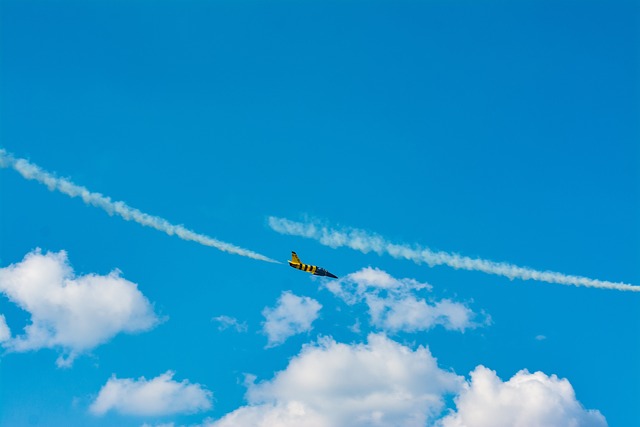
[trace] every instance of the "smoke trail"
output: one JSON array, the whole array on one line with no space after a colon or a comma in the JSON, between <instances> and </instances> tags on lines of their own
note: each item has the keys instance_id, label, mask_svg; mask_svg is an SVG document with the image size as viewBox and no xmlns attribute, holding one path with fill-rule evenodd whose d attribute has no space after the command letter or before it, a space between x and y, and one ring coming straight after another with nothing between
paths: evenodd
<instances>
[{"instance_id":1,"label":"smoke trail","mask_svg":"<svg viewBox=\"0 0 640 427\"><path fill-rule=\"evenodd\" d=\"M506 277L512 279L532 280L567 285L581 286L639 292L640 287L628 284L597 280L555 272L535 270L506 263L466 257L457 254L440 251L436 252L427 248L391 243L379 235L369 233L363 230L349 228L341 230L332 229L313 223L304 223L292 221L284 218L268 217L268 224L277 233L299 236L318 240L321 244L335 248L345 246L366 253L373 251L380 255L386 253L395 258L407 259L419 264L426 263L432 267L436 265L446 265L454 268L482 272Z\"/></svg>"},{"instance_id":2,"label":"smoke trail","mask_svg":"<svg viewBox=\"0 0 640 427\"><path fill-rule=\"evenodd\" d=\"M24 159L16 158L5 150L0 148L0 168L11 167L28 180L34 180L47 186L51 191L56 190L73 198L80 197L85 203L99 208L112 215L117 215L127 220L164 232L169 235L175 235L184 240L197 242L203 245L213 247L222 251L272 263L278 262L258 253L224 242L214 239L208 236L196 233L180 225L174 225L162 218L144 213L132 207L121 201L113 201L109 198L99 193L90 192L87 188L77 185L66 179L57 177Z\"/></svg>"}]
</instances>

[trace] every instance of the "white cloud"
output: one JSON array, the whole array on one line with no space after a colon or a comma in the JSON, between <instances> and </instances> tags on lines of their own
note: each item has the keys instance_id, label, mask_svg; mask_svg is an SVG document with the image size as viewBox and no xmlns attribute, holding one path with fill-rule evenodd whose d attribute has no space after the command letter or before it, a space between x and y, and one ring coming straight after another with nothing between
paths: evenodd
<instances>
[{"instance_id":1,"label":"white cloud","mask_svg":"<svg viewBox=\"0 0 640 427\"><path fill-rule=\"evenodd\" d=\"M531 374L525 370L519 372L506 382L502 382L493 371L481 366L472 371L468 382L452 372L441 369L427 348L421 346L414 350L390 339L383 334L370 334L367 344L340 344L329 338L321 338L317 344L306 345L284 370L276 373L271 380L256 383L254 376L248 376L247 405L239 408L216 421L206 420L203 425L209 427L332 427L386 426L489 427L607 427L606 420L599 411L585 409L577 400L573 389L568 380L538 372ZM443 417L444 397L452 394L458 411L449 410Z\"/></svg>"},{"instance_id":2,"label":"white cloud","mask_svg":"<svg viewBox=\"0 0 640 427\"><path fill-rule=\"evenodd\" d=\"M545 340L548 338L544 335L537 335L535 338L536 340L541 341Z\"/></svg>"},{"instance_id":3,"label":"white cloud","mask_svg":"<svg viewBox=\"0 0 640 427\"><path fill-rule=\"evenodd\" d=\"M267 347L275 346L283 343L290 336L311 330L312 322L318 318L318 312L323 306L315 300L309 297L299 297L290 292L283 292L278 300L277 306L273 308L266 307L262 313L266 320L263 324L263 331L267 335L268 341Z\"/></svg>"},{"instance_id":4,"label":"white cloud","mask_svg":"<svg viewBox=\"0 0 640 427\"><path fill-rule=\"evenodd\" d=\"M345 246L364 253L375 252L379 255L385 253L395 258L410 260L418 264L426 263L432 267L436 265L446 265L453 268L482 272L502 276L511 279L532 280L566 285L583 286L627 291L640 292L640 287L624 283L604 281L549 271L541 271L502 262L498 262L477 258L472 258L453 253L438 251L416 245L397 244L388 241L379 235L362 230L350 228L345 228L338 230L314 223L304 223L292 221L284 218L268 217L268 224L273 230L282 234L292 235L315 239L324 245L334 248Z\"/></svg>"},{"instance_id":5,"label":"white cloud","mask_svg":"<svg viewBox=\"0 0 640 427\"><path fill-rule=\"evenodd\" d=\"M26 255L23 261L0 269L0 291L12 301L31 315L31 323L24 328L24 335L15 337L4 342L3 346L10 351L21 352L46 348L55 348L63 350L57 361L58 366L70 366L75 357L96 347L121 332L132 333L149 330L160 322L152 306L135 284L121 277L118 271L102 276L92 274L76 277L68 261L66 251L43 254L38 249Z\"/></svg>"},{"instance_id":6,"label":"white cloud","mask_svg":"<svg viewBox=\"0 0 640 427\"><path fill-rule=\"evenodd\" d=\"M240 408L212 423L210 427L241 427L245 426L270 427L331 427L386 426L421 427L438 416L444 407L443 395L457 392L462 387L463 378L439 368L436 361L427 348L422 347L412 350L382 335L371 334L368 338L368 343L349 345L336 342L330 338L322 339L315 345L306 345L299 355L293 358L285 370L277 373L272 380L250 385L247 394L248 405Z\"/></svg>"},{"instance_id":7,"label":"white cloud","mask_svg":"<svg viewBox=\"0 0 640 427\"><path fill-rule=\"evenodd\" d=\"M218 323L218 330L223 331L229 328L234 328L238 332L247 332L249 326L244 322L240 322L236 319L232 317L224 315L215 317L211 320Z\"/></svg>"},{"instance_id":8,"label":"white cloud","mask_svg":"<svg viewBox=\"0 0 640 427\"><path fill-rule=\"evenodd\" d=\"M189 414L209 410L212 406L212 393L198 384L190 384L188 380L178 382L173 380L174 372L169 371L148 381L143 377L136 379L119 379L114 376L110 378L100 391L97 398L90 406L90 411L96 415L103 415L109 411L113 411L126 415L149 416L159 416L179 414Z\"/></svg>"},{"instance_id":9,"label":"white cloud","mask_svg":"<svg viewBox=\"0 0 640 427\"><path fill-rule=\"evenodd\" d=\"M325 284L332 293L342 299L348 304L363 302L367 304L372 324L377 327L388 332L415 332L429 329L436 325L441 325L447 329L461 331L478 326L472 320L474 313L464 305L447 299L428 302L424 299L417 296L419 291L432 289L429 284L419 282L413 279L397 279L381 270L368 267L361 270Z\"/></svg>"},{"instance_id":10,"label":"white cloud","mask_svg":"<svg viewBox=\"0 0 640 427\"><path fill-rule=\"evenodd\" d=\"M299 402L294 401L286 403L271 403L253 406L249 406L243 407L227 415L219 421L204 425L207 427L331 427L325 419L327 417L318 413ZM338 424L334 427L341 427Z\"/></svg>"},{"instance_id":11,"label":"white cloud","mask_svg":"<svg viewBox=\"0 0 640 427\"><path fill-rule=\"evenodd\" d=\"M11 338L11 333L9 328L6 322L4 315L0 315L0 343L7 341Z\"/></svg>"},{"instance_id":12,"label":"white cloud","mask_svg":"<svg viewBox=\"0 0 640 427\"><path fill-rule=\"evenodd\" d=\"M414 291L427 290L431 290L432 286L426 283L421 283L413 279L406 278L402 279L396 279L389 274L377 268L367 267L337 280L330 281L325 284L326 288L349 304L353 304L357 302L365 295L372 292L378 293L384 291L395 294L408 294Z\"/></svg>"},{"instance_id":13,"label":"white cloud","mask_svg":"<svg viewBox=\"0 0 640 427\"><path fill-rule=\"evenodd\" d=\"M273 263L280 263L258 253L192 231L181 225L173 225L163 218L147 214L120 201L114 201L100 193L92 192L86 188L78 185L67 179L57 177L25 159L16 158L4 149L0 149L0 168L11 167L27 180L34 180L45 185L52 191L58 191L73 198L78 197L86 204L102 209L110 215L117 215L128 221L133 221L141 225L161 231L169 235L175 235L184 240L196 242L200 244L218 249L225 252Z\"/></svg>"},{"instance_id":14,"label":"white cloud","mask_svg":"<svg viewBox=\"0 0 640 427\"><path fill-rule=\"evenodd\" d=\"M568 380L538 372L532 374L525 370L519 372L506 382L502 382L495 372L479 365L471 374L471 380L456 399L457 411L443 418L440 423L441 427L547 427L551 426L574 427L607 427L606 420L598 410L586 410L576 399L573 388Z\"/></svg>"}]
</instances>

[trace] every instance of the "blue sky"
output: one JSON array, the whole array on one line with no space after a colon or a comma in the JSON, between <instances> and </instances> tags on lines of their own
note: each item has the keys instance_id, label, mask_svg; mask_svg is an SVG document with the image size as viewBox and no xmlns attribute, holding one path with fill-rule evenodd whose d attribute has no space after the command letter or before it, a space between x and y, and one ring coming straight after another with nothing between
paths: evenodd
<instances>
[{"instance_id":1,"label":"blue sky","mask_svg":"<svg viewBox=\"0 0 640 427\"><path fill-rule=\"evenodd\" d=\"M24 178L9 161L0 171L0 298L2 355L0 361L0 426L48 426L271 425L277 415L292 425L378 425L482 426L475 406L503 414L506 421L566 425L569 416L586 426L640 424L636 408L640 395L640 301L638 293L515 279L441 265L434 266L279 232L270 217L338 231L358 229L396 244L610 282L640 285L640 92L638 3L629 1L467 1L268 1L1 1L0 10L0 149L53 175L169 222L278 260L281 265L232 254L144 227ZM316 278L285 265L291 251L341 277L337 282ZM488 383L521 404L479 400ZM46 339L24 330L35 323ZM337 365L351 373L346 384ZM56 272L67 267L66 283ZM407 399L394 400L400 389Z\"/></svg>"}]
</instances>

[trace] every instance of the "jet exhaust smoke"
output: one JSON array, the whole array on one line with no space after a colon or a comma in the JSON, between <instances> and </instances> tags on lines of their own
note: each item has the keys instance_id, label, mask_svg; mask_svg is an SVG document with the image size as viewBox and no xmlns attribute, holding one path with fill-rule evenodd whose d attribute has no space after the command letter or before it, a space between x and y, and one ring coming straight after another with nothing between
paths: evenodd
<instances>
[{"instance_id":1,"label":"jet exhaust smoke","mask_svg":"<svg viewBox=\"0 0 640 427\"><path fill-rule=\"evenodd\" d=\"M556 272L535 270L506 263L468 257L442 251L433 251L428 248L393 243L386 240L382 236L357 229L347 228L339 230L333 229L314 223L302 223L272 216L268 218L269 226L275 231L282 234L298 236L314 239L325 245L333 248L346 247L365 253L373 251L380 255L385 253L395 258L402 259L407 259L419 264L425 263L432 267L438 265L446 265L453 268L474 271L479 271L489 274L498 275L512 279L530 280L567 285L580 286L626 291L639 292L640 287L623 283L598 280Z\"/></svg>"},{"instance_id":2,"label":"jet exhaust smoke","mask_svg":"<svg viewBox=\"0 0 640 427\"><path fill-rule=\"evenodd\" d=\"M73 198L80 197L85 204L97 207L105 211L110 215L117 215L128 221L133 221L141 225L153 228L169 235L175 235L184 240L196 242L206 246L213 247L225 252L268 262L279 263L279 262L260 254L210 237L190 230L181 225L173 225L163 218L147 214L129 206L121 201L112 201L109 197L90 191L86 188L75 184L67 179L57 177L24 159L16 158L5 150L0 148L0 168L12 168L26 179L36 181L47 186L52 191L58 191Z\"/></svg>"}]
</instances>

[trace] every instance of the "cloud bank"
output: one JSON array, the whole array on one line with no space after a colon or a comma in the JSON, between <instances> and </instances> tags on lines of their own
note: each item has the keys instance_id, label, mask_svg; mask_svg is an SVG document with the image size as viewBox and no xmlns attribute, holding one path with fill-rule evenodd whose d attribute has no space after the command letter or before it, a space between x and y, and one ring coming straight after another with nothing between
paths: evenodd
<instances>
[{"instance_id":1,"label":"cloud bank","mask_svg":"<svg viewBox=\"0 0 640 427\"><path fill-rule=\"evenodd\" d=\"M367 304L372 325L387 332L414 332L428 330L436 325L440 325L449 330L462 331L479 326L471 320L476 315L463 304L446 299L429 303L423 298L418 298L418 292L422 290L430 290L431 286L425 283L420 283L413 279L397 279L380 269L368 267L339 279L325 283L327 289L350 305L361 302Z\"/></svg>"},{"instance_id":2,"label":"cloud bank","mask_svg":"<svg viewBox=\"0 0 640 427\"><path fill-rule=\"evenodd\" d=\"M576 399L573 388L567 379L560 379L554 375L548 376L542 372L530 373L526 370L519 371L508 382L502 382L495 372L479 365L471 374L471 381L465 385L462 391L455 399L457 411L441 419L440 427L536 427L559 426L588 427L606 427L607 423L603 415L598 410L586 410Z\"/></svg>"},{"instance_id":3,"label":"cloud bank","mask_svg":"<svg viewBox=\"0 0 640 427\"><path fill-rule=\"evenodd\" d=\"M598 410L586 410L576 398L573 388L568 380L538 372L531 374L525 370L519 372L506 382L502 382L494 372L480 365L471 372L469 381L454 373L440 367L428 348L419 345L415 350L392 340L383 334L369 334L367 344L347 344L339 343L330 338L321 338L317 343L304 346L283 371L277 372L271 380L255 383L255 377L248 377L247 404L214 421L207 421L203 424L208 427L384 427L565 427L607 427L606 420ZM456 409L444 414L445 398L454 396Z\"/></svg>"},{"instance_id":4,"label":"cloud bank","mask_svg":"<svg viewBox=\"0 0 640 427\"><path fill-rule=\"evenodd\" d=\"M290 427L331 427L388 426L421 427L441 413L444 403L442 396L460 390L463 384L463 378L437 367L437 362L426 347L419 347L414 351L381 335L371 334L368 338L368 343L349 345L336 342L329 338L321 339L317 344L305 346L299 355L293 358L285 370L278 372L272 380L250 385L246 396L249 404L234 411L209 426L211 427Z\"/></svg>"},{"instance_id":5,"label":"cloud bank","mask_svg":"<svg viewBox=\"0 0 640 427\"><path fill-rule=\"evenodd\" d=\"M433 251L426 247L393 243L379 235L352 228L334 229L312 222L298 222L272 216L268 218L268 224L275 231L282 234L298 236L314 239L325 245L333 248L342 247L347 247L364 253L375 252L379 255L386 254L399 259L407 259L419 264L425 263L432 267L438 265L446 265L453 268L481 272L506 277L510 279L532 280L551 283L638 292L640 287L619 282L612 282L548 271L541 271L506 263L468 257L442 251Z\"/></svg>"},{"instance_id":6,"label":"cloud bank","mask_svg":"<svg viewBox=\"0 0 640 427\"><path fill-rule=\"evenodd\" d=\"M0 167L5 168L9 167L15 170L27 180L34 180L45 185L52 191L58 191L73 198L80 197L84 203L104 210L110 215L117 215L128 221L133 221L141 225L153 228L169 235L175 235L183 240L196 242L206 246L213 247L222 251L267 262L280 263L263 255L192 231L181 225L173 225L163 218L147 214L129 206L121 201L113 201L109 198L99 193L91 192L86 188L75 184L67 179L57 177L24 159L17 158L0 148Z\"/></svg>"},{"instance_id":7,"label":"cloud bank","mask_svg":"<svg viewBox=\"0 0 640 427\"><path fill-rule=\"evenodd\" d=\"M319 311L323 306L315 300L309 297L299 297L290 292L283 292L278 300L277 306L273 308L267 307L261 312L265 318L263 325L263 331L267 335L268 341L267 347L273 347L284 343L290 336L311 330L313 321L317 319Z\"/></svg>"},{"instance_id":8,"label":"cloud bank","mask_svg":"<svg viewBox=\"0 0 640 427\"><path fill-rule=\"evenodd\" d=\"M113 375L101 389L97 397L90 407L90 412L96 415L102 415L110 411L114 411L125 415L148 416L159 416L194 413L209 410L212 406L212 393L198 384L190 384L188 380L178 382L173 380L174 372L168 371L157 377L147 381L143 376L137 379L118 379Z\"/></svg>"},{"instance_id":9,"label":"cloud bank","mask_svg":"<svg viewBox=\"0 0 640 427\"><path fill-rule=\"evenodd\" d=\"M26 255L21 262L0 269L0 291L11 301L30 314L32 322L24 328L24 335L6 339L2 344L9 351L22 352L44 348L56 348L62 350L57 362L58 366L70 366L78 355L88 351L106 342L119 333L134 333L149 330L160 322L150 303L138 289L136 284L121 277L118 271L102 276L92 274L76 277L64 251L44 254L37 250Z\"/></svg>"}]
</instances>

